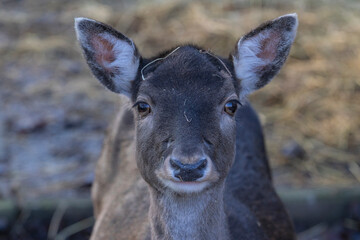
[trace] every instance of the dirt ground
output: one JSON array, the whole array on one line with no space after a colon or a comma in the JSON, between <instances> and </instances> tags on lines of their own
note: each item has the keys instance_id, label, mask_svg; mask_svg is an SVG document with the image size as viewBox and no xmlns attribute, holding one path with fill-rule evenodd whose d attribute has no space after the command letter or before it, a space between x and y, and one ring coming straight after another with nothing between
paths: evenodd
<instances>
[{"instance_id":1,"label":"dirt ground","mask_svg":"<svg viewBox=\"0 0 360 240\"><path fill-rule=\"evenodd\" d=\"M113 0L93 1L3 0L0 4L0 199L12 199L20 202L39 198L69 198L89 195L89 189L94 177L93 170L101 149L104 133L118 106L118 96L107 91L92 77L81 55L73 28L73 19L78 16L89 17L108 23L134 40L143 56L147 57L180 43L195 43L226 57L233 49L239 37L265 21L290 12L298 12L300 24L297 37L285 67L269 85L252 96L251 101L259 113L264 129L276 187L283 189L333 186L357 186L360 180L360 5L357 0L339 1L318 1L302 0L294 2L285 0L227 1L220 3L213 1L117 1Z\"/></svg>"}]
</instances>

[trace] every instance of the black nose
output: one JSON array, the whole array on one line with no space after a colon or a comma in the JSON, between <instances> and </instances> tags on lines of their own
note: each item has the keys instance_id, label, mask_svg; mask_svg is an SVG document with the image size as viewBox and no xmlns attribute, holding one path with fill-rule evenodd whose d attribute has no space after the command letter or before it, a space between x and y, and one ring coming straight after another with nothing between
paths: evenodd
<instances>
[{"instance_id":1,"label":"black nose","mask_svg":"<svg viewBox=\"0 0 360 240\"><path fill-rule=\"evenodd\" d=\"M170 163L172 168L173 168L174 176L182 181L187 182L195 181L203 176L207 165L207 160L204 158L193 164L184 164L182 163L178 160L174 159L170 159Z\"/></svg>"}]
</instances>

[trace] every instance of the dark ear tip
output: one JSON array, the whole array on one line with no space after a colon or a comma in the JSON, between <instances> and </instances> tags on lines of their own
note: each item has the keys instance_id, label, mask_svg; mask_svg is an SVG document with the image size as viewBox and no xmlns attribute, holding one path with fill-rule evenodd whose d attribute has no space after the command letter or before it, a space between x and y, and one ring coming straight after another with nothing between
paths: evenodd
<instances>
[{"instance_id":1,"label":"dark ear tip","mask_svg":"<svg viewBox=\"0 0 360 240\"><path fill-rule=\"evenodd\" d=\"M284 23L289 26L289 25L292 26L293 29L296 29L298 25L298 18L297 13L290 13L292 14L288 14L278 17L280 18L275 19L274 22L279 22Z\"/></svg>"},{"instance_id":2,"label":"dark ear tip","mask_svg":"<svg viewBox=\"0 0 360 240\"><path fill-rule=\"evenodd\" d=\"M82 29L86 28L86 26L96 23L96 21L92 19L81 17L76 17L78 18L74 18L75 28L78 32L78 30L84 30Z\"/></svg>"}]
</instances>

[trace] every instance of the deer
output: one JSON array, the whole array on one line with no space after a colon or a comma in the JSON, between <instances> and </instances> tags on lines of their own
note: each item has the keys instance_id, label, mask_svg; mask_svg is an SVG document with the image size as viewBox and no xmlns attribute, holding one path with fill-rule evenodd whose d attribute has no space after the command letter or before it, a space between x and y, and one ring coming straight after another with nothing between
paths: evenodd
<instances>
[{"instance_id":1,"label":"deer","mask_svg":"<svg viewBox=\"0 0 360 240\"><path fill-rule=\"evenodd\" d=\"M232 239L251 240L288 240L295 239L294 229L289 216L273 185L262 128L258 117L247 96L270 82L284 64L296 35L298 19L295 13L282 16L264 23L240 38L233 51L225 58L192 44L180 45L150 58L142 57L133 41L110 26L89 18L75 18L75 31L85 59L94 76L108 89L122 97L121 105L104 141L104 146L96 167L92 193L95 221L91 236L92 240L102 239L195 240L228 240Z\"/></svg>"}]
</instances>

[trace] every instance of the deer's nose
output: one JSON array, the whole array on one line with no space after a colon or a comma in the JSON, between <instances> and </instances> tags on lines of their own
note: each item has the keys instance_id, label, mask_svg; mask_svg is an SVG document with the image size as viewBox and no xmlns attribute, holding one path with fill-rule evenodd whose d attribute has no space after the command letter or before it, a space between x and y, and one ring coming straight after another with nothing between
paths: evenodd
<instances>
[{"instance_id":1,"label":"deer's nose","mask_svg":"<svg viewBox=\"0 0 360 240\"><path fill-rule=\"evenodd\" d=\"M207 166L207 159L205 158L200 159L199 161L193 164L184 164L179 161L179 160L171 158L170 161L170 165L173 171L174 175L174 177L178 178L180 181L189 182L195 181L200 178L203 177Z\"/></svg>"}]
</instances>

